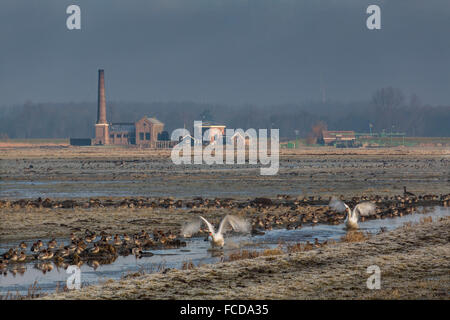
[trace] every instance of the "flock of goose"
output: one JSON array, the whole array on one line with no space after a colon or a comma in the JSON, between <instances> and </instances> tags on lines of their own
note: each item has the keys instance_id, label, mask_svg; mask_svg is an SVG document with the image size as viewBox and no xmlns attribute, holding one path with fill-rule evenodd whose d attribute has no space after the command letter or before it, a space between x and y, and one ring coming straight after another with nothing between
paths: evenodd
<instances>
[{"instance_id":1,"label":"flock of goose","mask_svg":"<svg viewBox=\"0 0 450 320\"><path fill-rule=\"evenodd\" d=\"M332 197L329 201L327 208L315 209L306 213L299 214L296 210L277 215L267 212L273 204L270 199L258 198L253 202L257 204L258 210L266 214L254 217L248 220L229 214L222 219L217 229L203 216L186 224L182 229L180 235L186 238L207 232L212 248L223 248L225 241L224 234L229 231L257 234L272 229L272 225L284 226L288 229L301 228L302 223L308 222L314 224L319 222L336 224L344 222L347 229L357 229L360 220L399 216L415 211L415 204L423 200L428 201L433 201L437 199L433 196L417 196L407 191L405 186L403 196L397 196L393 202L387 202L385 198L375 196L371 199L364 197L351 199L352 208L337 197ZM51 262L66 268L70 264L80 265L86 262L95 269L101 264L114 262L118 255L152 256L149 250L159 248L172 248L185 246L186 242L182 241L172 232L166 232L154 229L151 235L144 230L131 236L115 234L114 236L103 231L98 234L89 230L85 231L84 235L78 236L73 233L70 236L70 244L58 243L56 239L51 240L45 245L41 239L32 244L27 253L28 245L23 241L15 248L11 248L6 252L0 255L0 272L5 273L8 269L8 265L12 265L14 272L23 272L23 263L37 261L36 268L41 270L45 273L53 268ZM446 207L450 202L450 195L440 195L438 200ZM297 210L302 202L296 202ZM203 223L207 228L202 228Z\"/></svg>"},{"instance_id":2,"label":"flock of goose","mask_svg":"<svg viewBox=\"0 0 450 320\"><path fill-rule=\"evenodd\" d=\"M70 236L70 244L65 245L62 240L59 244L56 239L52 239L45 244L42 240L35 241L30 247L23 241L17 246L0 255L0 271L6 275L8 268L14 274L25 270L23 264L29 262L36 262L35 267L45 273L53 269L52 261L58 267L62 267L66 268L70 265L76 265L80 266L86 262L95 269L101 264L111 263L115 261L118 255L126 256L132 254L138 258L153 255L149 250L161 248L172 248L185 246L186 242L179 240L175 234L170 231L166 233L156 228L151 234L144 230L131 236L126 234L121 235L117 234L113 236L103 231L98 234L87 229L83 236L78 236L73 233Z\"/></svg>"},{"instance_id":3,"label":"flock of goose","mask_svg":"<svg viewBox=\"0 0 450 320\"><path fill-rule=\"evenodd\" d=\"M244 200L240 200L229 198L218 198L212 199L197 197L187 200L175 199L171 197L154 199L155 198L127 198L115 200L116 199L99 199L93 198L86 200L77 200L69 199L63 200L46 198L9 200L0 199L0 208L48 208L53 209L60 208L64 209L81 208L143 208L176 209L182 208L187 209L205 209L209 208L214 209L242 209L268 207L293 206L304 205L324 205L328 204L329 198L325 198L320 196L314 196L296 197L288 195L278 195L276 199L263 198L259 197L252 199ZM407 202L411 199L424 205L435 204L450 205L450 199L447 194L443 194L439 195L435 194L421 195L416 196L410 192L406 191L406 186L403 196L371 196L369 200L380 202Z\"/></svg>"}]
</instances>

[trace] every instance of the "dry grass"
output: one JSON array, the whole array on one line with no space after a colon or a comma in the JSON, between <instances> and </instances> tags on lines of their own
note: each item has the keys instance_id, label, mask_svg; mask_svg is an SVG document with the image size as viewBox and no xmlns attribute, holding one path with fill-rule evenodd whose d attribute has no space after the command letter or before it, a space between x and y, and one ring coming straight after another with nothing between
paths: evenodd
<instances>
[{"instance_id":1,"label":"dry grass","mask_svg":"<svg viewBox=\"0 0 450 320\"><path fill-rule=\"evenodd\" d=\"M403 225L404 228L411 228L414 226L426 224L432 223L433 221L433 217L431 216L427 216L429 217L421 217L419 221L417 222L411 222L413 221L405 222Z\"/></svg>"},{"instance_id":2,"label":"dry grass","mask_svg":"<svg viewBox=\"0 0 450 320\"><path fill-rule=\"evenodd\" d=\"M261 253L257 251L243 250L238 251L240 252L231 253L228 257L224 258L224 261L234 261L246 259L253 259L261 255Z\"/></svg>"},{"instance_id":3,"label":"dry grass","mask_svg":"<svg viewBox=\"0 0 450 320\"><path fill-rule=\"evenodd\" d=\"M191 270L196 268L192 261L190 260L188 261L183 261L181 269L184 270Z\"/></svg>"},{"instance_id":4,"label":"dry grass","mask_svg":"<svg viewBox=\"0 0 450 320\"><path fill-rule=\"evenodd\" d=\"M109 146L105 147L99 146L82 147L66 146L66 140L41 141L37 140L32 143L41 143L33 146L29 141L21 141L16 145L10 141L0 141L0 147L6 158L24 158L26 159L47 157L50 155L61 159L85 157L86 155L97 158L103 158L106 152L113 158L128 156L135 156L148 157L155 156L170 157L171 150L160 150L131 147ZM398 154L407 155L419 155L450 154L448 148L436 147L409 147L368 149L364 148L350 149L330 147L304 147L297 149L280 149L280 155L358 155L394 155ZM50 149L40 148L40 145L61 145L61 148L54 148Z\"/></svg>"},{"instance_id":5,"label":"dry grass","mask_svg":"<svg viewBox=\"0 0 450 320\"><path fill-rule=\"evenodd\" d=\"M350 243L353 242L359 242L364 241L370 238L371 235L367 232L357 231L350 231L346 233L346 235L341 237L341 241L344 242Z\"/></svg>"},{"instance_id":6,"label":"dry grass","mask_svg":"<svg viewBox=\"0 0 450 320\"><path fill-rule=\"evenodd\" d=\"M430 223L433 221L433 217L431 216L427 216L429 217L421 217L420 222L421 224Z\"/></svg>"},{"instance_id":7,"label":"dry grass","mask_svg":"<svg viewBox=\"0 0 450 320\"><path fill-rule=\"evenodd\" d=\"M320 244L312 244L308 242L304 243L300 243L289 244L279 243L278 247L266 249L258 251L256 250L252 251L248 250L241 250L238 252L231 253L227 258L223 259L223 262L227 262L240 260L247 259L253 259L259 257L264 257L280 255L287 253L295 253L308 251L317 248L336 243L334 240L330 240L326 242Z\"/></svg>"},{"instance_id":8,"label":"dry grass","mask_svg":"<svg viewBox=\"0 0 450 320\"><path fill-rule=\"evenodd\" d=\"M267 257L268 256L280 255L285 253L280 246L276 248L268 249L261 250L263 251L249 250L241 250L238 252L231 253L230 255L223 259L224 262L228 262L246 259L252 259L263 256Z\"/></svg>"},{"instance_id":9,"label":"dry grass","mask_svg":"<svg viewBox=\"0 0 450 320\"><path fill-rule=\"evenodd\" d=\"M18 292L14 293L9 292L4 295L0 295L0 300L25 300L34 299L38 298L43 297L47 294L41 291L43 290L38 286L37 281L35 281L28 289L27 294L22 295ZM56 294L59 291L55 291Z\"/></svg>"},{"instance_id":10,"label":"dry grass","mask_svg":"<svg viewBox=\"0 0 450 320\"><path fill-rule=\"evenodd\" d=\"M153 264L149 266L145 267L141 266L139 270L134 272L127 272L122 275L121 279L130 279L139 277L147 274L158 273L163 273L166 269L167 271L166 264L162 262L158 264Z\"/></svg>"},{"instance_id":11,"label":"dry grass","mask_svg":"<svg viewBox=\"0 0 450 320\"><path fill-rule=\"evenodd\" d=\"M297 244L288 245L287 248L287 252L290 253L303 252L308 251L313 249L313 246L309 244L309 245L305 243L295 243Z\"/></svg>"},{"instance_id":12,"label":"dry grass","mask_svg":"<svg viewBox=\"0 0 450 320\"><path fill-rule=\"evenodd\" d=\"M410 228L414 225L413 224L410 220L409 222L405 222L403 225L404 228Z\"/></svg>"}]
</instances>

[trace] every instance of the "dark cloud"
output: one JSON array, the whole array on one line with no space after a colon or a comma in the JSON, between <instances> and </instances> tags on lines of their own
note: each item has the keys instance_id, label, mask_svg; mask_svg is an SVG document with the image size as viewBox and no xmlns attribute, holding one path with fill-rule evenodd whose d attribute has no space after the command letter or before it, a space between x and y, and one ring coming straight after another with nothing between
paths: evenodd
<instances>
[{"instance_id":1,"label":"dark cloud","mask_svg":"<svg viewBox=\"0 0 450 320\"><path fill-rule=\"evenodd\" d=\"M407 93L417 93L425 103L447 104L450 100L450 42L447 37L450 27L450 2L434 0L373 1L357 0L152 0L88 0L56 1L2 0L0 6L0 106L27 101L95 101L97 69L101 67L106 69L107 95L109 100L151 101L184 100L238 104L247 102L263 104L317 100L321 99L321 86L325 87L328 98L340 100L368 99L375 89L386 86L400 87ZM365 27L366 9L369 4L379 4L382 9L382 30L370 31ZM71 4L79 4L82 10L82 31L70 31L66 29L66 7Z\"/></svg>"}]
</instances>

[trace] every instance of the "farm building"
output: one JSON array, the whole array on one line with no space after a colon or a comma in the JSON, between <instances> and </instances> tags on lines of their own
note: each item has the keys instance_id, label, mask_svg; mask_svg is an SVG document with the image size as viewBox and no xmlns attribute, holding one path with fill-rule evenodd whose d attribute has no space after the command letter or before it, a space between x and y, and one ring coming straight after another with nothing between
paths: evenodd
<instances>
[{"instance_id":1,"label":"farm building","mask_svg":"<svg viewBox=\"0 0 450 320\"><path fill-rule=\"evenodd\" d=\"M106 103L104 77L104 70L99 70L98 87L98 108L97 121L95 125L95 137L92 144L97 145L138 145L144 147L159 148L170 147L171 143L168 141L168 134L164 132L164 123L153 117L148 117L146 116L133 123L108 123L106 116Z\"/></svg>"},{"instance_id":2,"label":"farm building","mask_svg":"<svg viewBox=\"0 0 450 320\"><path fill-rule=\"evenodd\" d=\"M319 143L321 143L327 145L331 145L346 144L350 145L355 143L356 141L355 131L330 131L324 130L323 129L321 138L319 139Z\"/></svg>"},{"instance_id":3,"label":"farm building","mask_svg":"<svg viewBox=\"0 0 450 320\"><path fill-rule=\"evenodd\" d=\"M194 132L198 132L200 136L204 137L207 141L202 141L205 143L213 143L219 139L224 139L225 135L225 131L226 125L214 124L210 122L204 122L200 125L194 125Z\"/></svg>"}]
</instances>

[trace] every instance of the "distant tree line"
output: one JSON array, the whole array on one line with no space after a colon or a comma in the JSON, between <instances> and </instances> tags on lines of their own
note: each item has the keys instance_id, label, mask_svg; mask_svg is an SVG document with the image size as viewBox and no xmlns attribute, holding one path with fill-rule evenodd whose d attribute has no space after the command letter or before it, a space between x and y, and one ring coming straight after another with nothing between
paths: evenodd
<instances>
[{"instance_id":1,"label":"distant tree line","mask_svg":"<svg viewBox=\"0 0 450 320\"><path fill-rule=\"evenodd\" d=\"M281 138L309 137L318 127L333 130L354 130L358 132L369 132L369 124L373 132L389 131L404 132L410 136L450 137L450 106L432 106L423 104L415 94L407 99L399 89L389 87L377 90L370 100L346 103L340 102L307 102L299 104L289 104L266 106L247 105L235 106L189 102L155 102L151 103L107 102L107 116L109 122L133 122L144 116L153 116L165 123L165 129L170 133L173 129L186 127L190 131L195 120L213 121L224 124L231 128L279 128ZM0 108L0 138L41 138L92 137L97 113L97 106L95 102L52 104L51 103L27 104Z\"/></svg>"}]
</instances>

